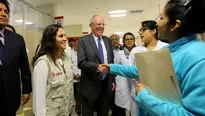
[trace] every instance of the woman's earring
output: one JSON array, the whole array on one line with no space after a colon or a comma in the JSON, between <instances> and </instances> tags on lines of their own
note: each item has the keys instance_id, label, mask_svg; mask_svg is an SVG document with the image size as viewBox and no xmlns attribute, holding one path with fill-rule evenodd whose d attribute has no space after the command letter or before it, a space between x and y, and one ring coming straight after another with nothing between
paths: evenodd
<instances>
[{"instance_id":1,"label":"woman's earring","mask_svg":"<svg viewBox=\"0 0 205 116\"><path fill-rule=\"evenodd\" d=\"M173 29L170 30L173 31Z\"/></svg>"}]
</instances>

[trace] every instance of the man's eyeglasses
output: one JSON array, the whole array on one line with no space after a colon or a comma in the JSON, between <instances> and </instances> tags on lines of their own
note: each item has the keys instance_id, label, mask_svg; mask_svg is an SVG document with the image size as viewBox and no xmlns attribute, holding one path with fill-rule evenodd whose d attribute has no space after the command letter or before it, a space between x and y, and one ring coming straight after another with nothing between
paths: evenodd
<instances>
[{"instance_id":1,"label":"man's eyeglasses","mask_svg":"<svg viewBox=\"0 0 205 116\"><path fill-rule=\"evenodd\" d=\"M144 32L145 31L149 29L150 28L144 27L142 28L140 28L138 32L139 34Z\"/></svg>"},{"instance_id":2,"label":"man's eyeglasses","mask_svg":"<svg viewBox=\"0 0 205 116\"><path fill-rule=\"evenodd\" d=\"M134 41L134 38L128 38L123 41L127 42L130 41Z\"/></svg>"},{"instance_id":3,"label":"man's eyeglasses","mask_svg":"<svg viewBox=\"0 0 205 116\"><path fill-rule=\"evenodd\" d=\"M95 23L91 23L99 27L100 26L105 26L107 24Z\"/></svg>"}]
</instances>

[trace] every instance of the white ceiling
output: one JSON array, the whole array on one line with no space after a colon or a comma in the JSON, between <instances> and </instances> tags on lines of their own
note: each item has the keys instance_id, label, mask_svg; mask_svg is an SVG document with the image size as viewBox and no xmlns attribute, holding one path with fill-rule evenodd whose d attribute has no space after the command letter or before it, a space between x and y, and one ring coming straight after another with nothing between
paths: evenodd
<instances>
[{"instance_id":1,"label":"white ceiling","mask_svg":"<svg viewBox=\"0 0 205 116\"><path fill-rule=\"evenodd\" d=\"M57 15L60 16L64 16L64 25L82 24L83 26L83 31L87 31L90 32L89 26L88 26L90 19L92 15L97 14L102 15L105 19L106 26L105 29L105 35L109 36L110 35L115 32L120 31L124 32L124 33L128 32L132 32L135 36L138 36L137 31L139 29L141 21L146 20L152 20L156 18L158 16L167 0L24 0L26 1L34 5L34 6L38 6L52 3L57 5ZM128 11L126 17L116 18L110 18L108 12L112 10L121 10L119 9L124 9ZM130 11L133 10L143 10L143 12L141 13L137 13L131 14Z\"/></svg>"}]
</instances>

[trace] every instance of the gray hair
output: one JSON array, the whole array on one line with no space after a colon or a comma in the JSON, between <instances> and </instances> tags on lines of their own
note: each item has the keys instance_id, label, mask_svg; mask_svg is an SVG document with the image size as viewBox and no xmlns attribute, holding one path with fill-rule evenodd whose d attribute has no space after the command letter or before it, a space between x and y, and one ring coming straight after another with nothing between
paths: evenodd
<instances>
[{"instance_id":1,"label":"gray hair","mask_svg":"<svg viewBox=\"0 0 205 116\"><path fill-rule=\"evenodd\" d=\"M91 24L95 22L95 17L101 16L100 17L102 16L98 15L93 15L90 21L90 25Z\"/></svg>"}]
</instances>

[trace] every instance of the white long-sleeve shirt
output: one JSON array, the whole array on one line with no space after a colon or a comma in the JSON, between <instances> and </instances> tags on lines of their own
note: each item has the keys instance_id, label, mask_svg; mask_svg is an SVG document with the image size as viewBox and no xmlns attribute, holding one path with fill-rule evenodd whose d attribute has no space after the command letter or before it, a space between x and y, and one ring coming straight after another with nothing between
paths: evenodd
<instances>
[{"instance_id":1,"label":"white long-sleeve shirt","mask_svg":"<svg viewBox=\"0 0 205 116\"><path fill-rule=\"evenodd\" d=\"M47 83L48 71L48 67L45 61L44 60L40 60L35 66L34 68L33 77L33 112L35 116L46 116L46 93Z\"/></svg>"}]
</instances>

